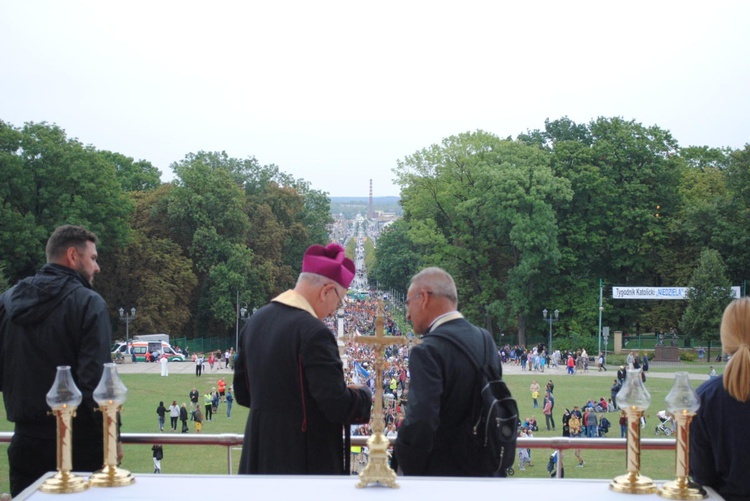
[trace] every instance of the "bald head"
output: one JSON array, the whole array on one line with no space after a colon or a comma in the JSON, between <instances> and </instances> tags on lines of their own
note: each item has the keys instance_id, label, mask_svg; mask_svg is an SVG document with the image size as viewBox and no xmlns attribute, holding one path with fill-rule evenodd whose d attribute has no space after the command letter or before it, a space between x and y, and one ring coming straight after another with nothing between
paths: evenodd
<instances>
[{"instance_id":1,"label":"bald head","mask_svg":"<svg viewBox=\"0 0 750 501\"><path fill-rule=\"evenodd\" d=\"M434 320L440 316L457 310L457 290L451 275L441 268L431 267L421 271L412 278L407 294L407 318L413 325L415 333L422 334L426 332Z\"/></svg>"},{"instance_id":2,"label":"bald head","mask_svg":"<svg viewBox=\"0 0 750 501\"><path fill-rule=\"evenodd\" d=\"M457 304L457 290L453 279L451 275L441 268L437 267L430 267L422 270L413 277L410 282L410 288L414 286L427 288L433 295L446 298L456 306Z\"/></svg>"}]
</instances>

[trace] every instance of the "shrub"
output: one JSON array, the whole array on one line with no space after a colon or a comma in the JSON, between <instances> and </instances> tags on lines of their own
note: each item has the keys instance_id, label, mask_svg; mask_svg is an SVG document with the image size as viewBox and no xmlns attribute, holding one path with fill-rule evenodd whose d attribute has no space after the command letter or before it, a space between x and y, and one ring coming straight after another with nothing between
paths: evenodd
<instances>
[{"instance_id":1,"label":"shrub","mask_svg":"<svg viewBox=\"0 0 750 501\"><path fill-rule=\"evenodd\" d=\"M680 350L680 352L679 357L681 361L689 361L691 362L696 360L697 358L697 354L693 351L684 350Z\"/></svg>"},{"instance_id":2,"label":"shrub","mask_svg":"<svg viewBox=\"0 0 750 501\"><path fill-rule=\"evenodd\" d=\"M589 335L582 335L577 333L569 332L564 337L556 338L554 341L554 349L563 352L567 350L575 351L581 348L585 349L590 356L594 356L598 355L598 342L597 338Z\"/></svg>"}]
</instances>

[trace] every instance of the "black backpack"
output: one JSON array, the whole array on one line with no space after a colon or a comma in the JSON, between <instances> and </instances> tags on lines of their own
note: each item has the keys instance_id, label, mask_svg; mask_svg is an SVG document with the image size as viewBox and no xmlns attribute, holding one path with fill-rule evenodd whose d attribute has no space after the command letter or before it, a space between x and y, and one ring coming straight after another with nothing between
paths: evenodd
<instances>
[{"instance_id":1,"label":"black backpack","mask_svg":"<svg viewBox=\"0 0 750 501\"><path fill-rule=\"evenodd\" d=\"M477 371L478 383L471 416L471 437L458 437L470 442L469 447L473 453L465 460L471 461L468 470L483 476L494 476L505 477L507 469L513 465L516 453L518 414L518 407L507 386L490 364L492 345L489 333L483 329L478 329L483 337L485 352L484 365L480 366L474 357L464 345L456 339L433 331L430 335L446 340L458 348L469 360Z\"/></svg>"}]
</instances>

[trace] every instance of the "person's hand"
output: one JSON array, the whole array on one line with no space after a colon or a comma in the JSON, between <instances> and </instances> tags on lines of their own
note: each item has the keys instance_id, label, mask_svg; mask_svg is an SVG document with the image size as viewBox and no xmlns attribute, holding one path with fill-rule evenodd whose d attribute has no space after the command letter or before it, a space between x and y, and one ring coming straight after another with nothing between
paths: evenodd
<instances>
[{"instance_id":1,"label":"person's hand","mask_svg":"<svg viewBox=\"0 0 750 501\"><path fill-rule=\"evenodd\" d=\"M117 444L117 466L120 466L124 457L123 449L122 447L122 443L118 441Z\"/></svg>"},{"instance_id":2,"label":"person's hand","mask_svg":"<svg viewBox=\"0 0 750 501\"><path fill-rule=\"evenodd\" d=\"M350 385L349 388L362 391L366 394L366 398L371 400L373 395L371 390L369 386L365 385Z\"/></svg>"}]
</instances>

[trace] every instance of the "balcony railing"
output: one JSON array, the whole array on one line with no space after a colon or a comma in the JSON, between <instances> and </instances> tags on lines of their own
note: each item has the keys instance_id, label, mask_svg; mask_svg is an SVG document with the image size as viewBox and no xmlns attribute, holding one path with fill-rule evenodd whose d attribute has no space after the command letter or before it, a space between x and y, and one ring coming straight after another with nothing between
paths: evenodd
<instances>
[{"instance_id":1,"label":"balcony railing","mask_svg":"<svg viewBox=\"0 0 750 501\"><path fill-rule=\"evenodd\" d=\"M122 433L121 437L122 443L149 445L155 444L186 445L201 445L226 447L227 453L227 473L232 475L233 471L232 449L242 445L244 436L237 434L172 434L164 433L154 434ZM555 437L553 438L519 438L517 442L519 447L537 449L554 449L560 451L571 449L614 450L626 450L626 438L579 438ZM675 439L667 438L661 439L650 438L641 440L641 450L675 450ZM366 446L368 436L351 436L352 445L361 446ZM0 443L9 443L13 437L13 432L0 432ZM394 438L388 439L393 444ZM560 471L556 478L561 478ZM558 461L558 469L562 463Z\"/></svg>"}]
</instances>

